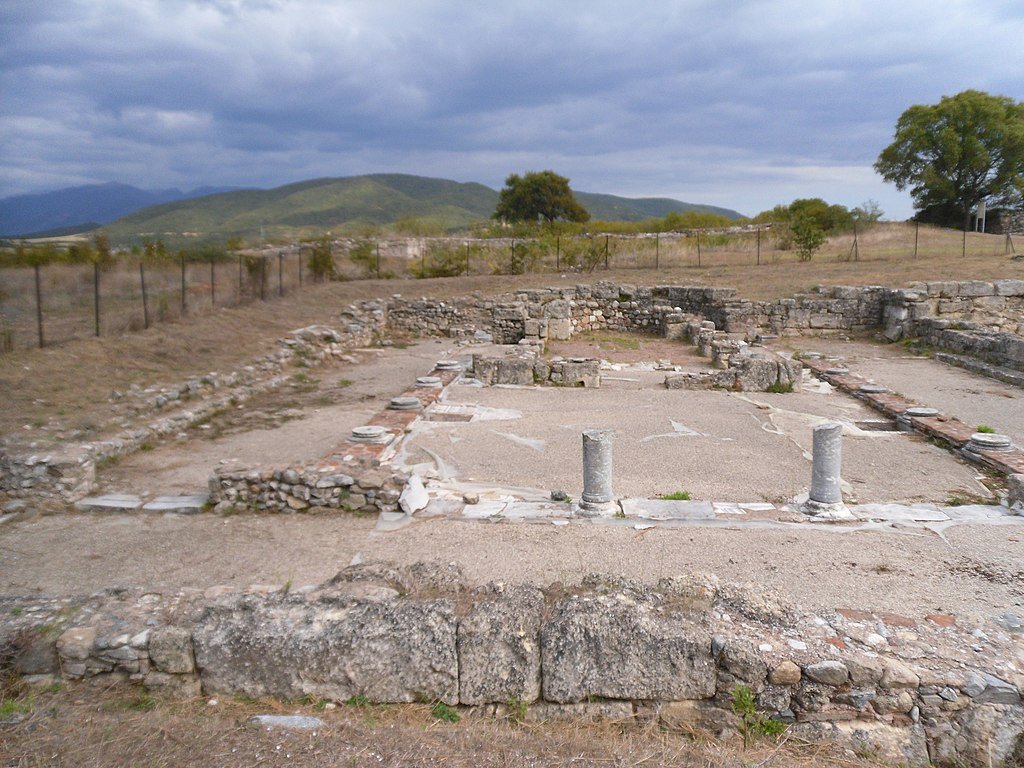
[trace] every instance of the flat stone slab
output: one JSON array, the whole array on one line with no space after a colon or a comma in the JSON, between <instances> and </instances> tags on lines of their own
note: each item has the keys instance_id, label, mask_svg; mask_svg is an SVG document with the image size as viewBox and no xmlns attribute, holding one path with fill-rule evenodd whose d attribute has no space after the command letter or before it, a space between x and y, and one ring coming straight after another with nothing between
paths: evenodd
<instances>
[{"instance_id":1,"label":"flat stone slab","mask_svg":"<svg viewBox=\"0 0 1024 768\"><path fill-rule=\"evenodd\" d=\"M159 496L142 506L143 511L182 514L196 514L202 512L209 499L208 494L200 494L196 495L168 496Z\"/></svg>"},{"instance_id":2,"label":"flat stone slab","mask_svg":"<svg viewBox=\"0 0 1024 768\"><path fill-rule=\"evenodd\" d=\"M708 501L677 501L671 500L630 498L621 500L622 509L626 517L637 517L656 520L708 520L716 518L713 504Z\"/></svg>"},{"instance_id":3,"label":"flat stone slab","mask_svg":"<svg viewBox=\"0 0 1024 768\"><path fill-rule=\"evenodd\" d=\"M137 510L143 506L142 499L137 496L128 494L107 494L101 496L84 498L74 503L76 509L87 511L124 511Z\"/></svg>"},{"instance_id":4,"label":"flat stone slab","mask_svg":"<svg viewBox=\"0 0 1024 768\"><path fill-rule=\"evenodd\" d=\"M847 507L855 518L861 520L909 521L922 522L940 522L950 520L950 516L941 511L933 505L922 504L914 505L890 504L864 504Z\"/></svg>"},{"instance_id":5,"label":"flat stone slab","mask_svg":"<svg viewBox=\"0 0 1024 768\"><path fill-rule=\"evenodd\" d=\"M323 728L324 722L318 718L310 716L290 715L258 715L251 718L250 722L261 727L294 730L311 730Z\"/></svg>"}]
</instances>

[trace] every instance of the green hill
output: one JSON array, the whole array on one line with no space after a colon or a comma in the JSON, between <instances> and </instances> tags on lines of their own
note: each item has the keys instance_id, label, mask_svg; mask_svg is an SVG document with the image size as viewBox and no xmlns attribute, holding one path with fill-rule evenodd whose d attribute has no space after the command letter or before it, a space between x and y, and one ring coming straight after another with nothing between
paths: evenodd
<instances>
[{"instance_id":1,"label":"green hill","mask_svg":"<svg viewBox=\"0 0 1024 768\"><path fill-rule=\"evenodd\" d=\"M394 224L403 220L414 220L431 229L453 230L489 219L497 204L498 192L483 185L401 174L377 174L363 176L313 179L267 190L240 190L148 207L124 217L104 228L114 244L133 244L146 237L163 238L168 244L241 235L250 240L259 235L262 227L267 237L290 238L314 235L328 229L337 232ZM580 201L595 219L633 221L662 216L671 211L702 210L739 218L737 212L662 198L632 199L600 194L576 193Z\"/></svg>"},{"instance_id":2,"label":"green hill","mask_svg":"<svg viewBox=\"0 0 1024 768\"><path fill-rule=\"evenodd\" d=\"M682 212L695 211L720 215L730 219L739 219L742 215L734 210L707 205L686 203L670 198L627 198L606 194L579 192L574 192L577 199L588 211L593 219L608 221L640 221L652 218L662 218L672 211Z\"/></svg>"}]
</instances>

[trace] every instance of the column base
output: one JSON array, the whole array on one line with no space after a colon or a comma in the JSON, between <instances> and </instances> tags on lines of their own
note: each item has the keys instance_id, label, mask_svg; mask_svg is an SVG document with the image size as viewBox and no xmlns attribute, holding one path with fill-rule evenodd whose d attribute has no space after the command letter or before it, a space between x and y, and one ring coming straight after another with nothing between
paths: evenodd
<instances>
[{"instance_id":1,"label":"column base","mask_svg":"<svg viewBox=\"0 0 1024 768\"><path fill-rule=\"evenodd\" d=\"M618 503L614 501L602 502L589 502L582 499L574 505L574 515L581 517L614 517L620 510Z\"/></svg>"},{"instance_id":2,"label":"column base","mask_svg":"<svg viewBox=\"0 0 1024 768\"><path fill-rule=\"evenodd\" d=\"M829 521L836 521L852 520L856 519L843 502L830 503L820 502L809 499L800 506L800 511L818 520Z\"/></svg>"}]
</instances>

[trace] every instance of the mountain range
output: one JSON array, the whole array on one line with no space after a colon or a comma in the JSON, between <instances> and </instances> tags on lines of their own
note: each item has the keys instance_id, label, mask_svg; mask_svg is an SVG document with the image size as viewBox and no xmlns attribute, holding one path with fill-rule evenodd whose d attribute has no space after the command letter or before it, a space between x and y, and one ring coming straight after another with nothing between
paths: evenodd
<instances>
[{"instance_id":1,"label":"mountain range","mask_svg":"<svg viewBox=\"0 0 1024 768\"><path fill-rule=\"evenodd\" d=\"M484 185L402 174L374 174L361 176L307 180L270 189L199 189L184 193L177 189L149 191L114 183L77 187L36 195L24 195L0 200L0 235L22 235L57 229L87 231L101 225L114 243L130 242L144 236L169 238L251 236L264 227L280 235L298 236L333 228L389 225L410 219L442 229L456 229L488 219L496 207L499 192ZM715 213L735 220L742 215L733 210L663 198L626 198L612 195L574 192L580 203L598 220L631 221L663 217L671 211L697 211Z\"/></svg>"},{"instance_id":2,"label":"mountain range","mask_svg":"<svg viewBox=\"0 0 1024 768\"><path fill-rule=\"evenodd\" d=\"M72 187L36 194L19 195L0 199L0 236L21 236L45 233L63 234L92 230L145 207L233 190L238 187L202 187L184 192L178 189L143 190L130 185L111 182Z\"/></svg>"}]
</instances>

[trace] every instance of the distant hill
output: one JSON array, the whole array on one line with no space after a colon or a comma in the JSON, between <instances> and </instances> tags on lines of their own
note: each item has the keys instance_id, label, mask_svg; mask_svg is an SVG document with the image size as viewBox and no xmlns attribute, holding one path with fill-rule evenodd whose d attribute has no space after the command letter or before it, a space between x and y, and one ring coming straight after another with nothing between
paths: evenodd
<instances>
[{"instance_id":1,"label":"distant hill","mask_svg":"<svg viewBox=\"0 0 1024 768\"><path fill-rule=\"evenodd\" d=\"M580 192L574 192L577 199L588 211L593 219L608 221L640 221L652 218L662 218L672 211L682 212L693 211L716 214L731 219L739 219L743 216L735 210L707 205L686 203L669 198L627 198L604 194Z\"/></svg>"},{"instance_id":2,"label":"distant hill","mask_svg":"<svg viewBox=\"0 0 1024 768\"><path fill-rule=\"evenodd\" d=\"M114 243L127 243L148 235L171 241L183 236L191 238L244 236L252 238L263 227L268 235L294 237L330 229L384 226L406 219L416 219L450 231L490 218L498 202L498 192L482 184L400 174L377 174L351 177L311 179L267 190L249 189L166 203L136 211L104 228ZM671 211L707 211L733 218L741 217L736 211L663 198L626 198L603 194L575 193L594 219L635 221L665 215Z\"/></svg>"},{"instance_id":3,"label":"distant hill","mask_svg":"<svg viewBox=\"0 0 1024 768\"><path fill-rule=\"evenodd\" d=\"M57 231L65 235L90 230L147 206L235 189L227 187L207 187L185 192L178 189L145 190L125 184L109 183L72 187L44 193L14 196L0 199L0 236L22 236Z\"/></svg>"}]
</instances>

